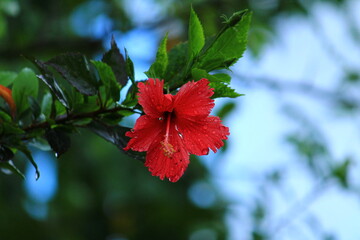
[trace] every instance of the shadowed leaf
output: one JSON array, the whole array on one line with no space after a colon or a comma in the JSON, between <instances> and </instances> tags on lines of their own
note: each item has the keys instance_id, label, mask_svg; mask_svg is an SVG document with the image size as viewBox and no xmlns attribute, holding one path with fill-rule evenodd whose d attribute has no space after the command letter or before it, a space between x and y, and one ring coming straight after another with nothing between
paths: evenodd
<instances>
[{"instance_id":1,"label":"shadowed leaf","mask_svg":"<svg viewBox=\"0 0 360 240\"><path fill-rule=\"evenodd\" d=\"M53 151L56 153L56 157L58 158L70 148L71 142L70 137L62 130L58 128L54 128L52 129L48 129L45 134L45 137Z\"/></svg>"},{"instance_id":2,"label":"shadowed leaf","mask_svg":"<svg viewBox=\"0 0 360 240\"><path fill-rule=\"evenodd\" d=\"M128 78L126 68L126 64L123 55L121 54L119 49L114 39L115 38L112 38L111 43L111 49L104 54L102 60L102 61L110 66L114 73L117 81L121 86L123 86L127 84Z\"/></svg>"},{"instance_id":3,"label":"shadowed leaf","mask_svg":"<svg viewBox=\"0 0 360 240\"><path fill-rule=\"evenodd\" d=\"M81 93L89 96L97 94L98 90L98 84L95 76L91 68L93 67L85 56L79 53L68 53L64 54L54 57L44 64L46 64L53 67L56 71L60 73L63 77L66 80L73 86Z\"/></svg>"}]
</instances>

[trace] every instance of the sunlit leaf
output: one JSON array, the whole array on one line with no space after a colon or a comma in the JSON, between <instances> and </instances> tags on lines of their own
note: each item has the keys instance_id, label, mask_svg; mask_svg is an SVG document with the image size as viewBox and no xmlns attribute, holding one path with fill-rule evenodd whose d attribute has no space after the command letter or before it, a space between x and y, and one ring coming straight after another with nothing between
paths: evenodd
<instances>
[{"instance_id":1,"label":"sunlit leaf","mask_svg":"<svg viewBox=\"0 0 360 240\"><path fill-rule=\"evenodd\" d=\"M235 98L240 96L243 94L240 94L236 93L234 89L230 88L230 86L228 86L228 82L230 82L230 76L226 74L216 74L212 75L207 73L205 70L201 69L193 69L192 72L192 76L194 80L198 80L202 78L204 78L208 79L210 83L209 86L214 89L214 95L211 97L214 98L224 97Z\"/></svg>"},{"instance_id":2,"label":"sunlit leaf","mask_svg":"<svg viewBox=\"0 0 360 240\"><path fill-rule=\"evenodd\" d=\"M227 68L235 63L242 55L246 48L248 32L250 24L251 17L251 13L245 10L240 12L234 13L232 17L227 21L225 26L223 30L214 38L210 39L207 43L199 57L199 63L195 66L205 70L208 72L216 69L220 69Z\"/></svg>"},{"instance_id":3,"label":"sunlit leaf","mask_svg":"<svg viewBox=\"0 0 360 240\"><path fill-rule=\"evenodd\" d=\"M150 66L149 70L144 73L150 78L155 78L164 79L166 69L168 65L168 58L166 46L167 44L168 35L166 33L166 35L162 40L159 46L156 56L155 62Z\"/></svg>"},{"instance_id":4,"label":"sunlit leaf","mask_svg":"<svg viewBox=\"0 0 360 240\"><path fill-rule=\"evenodd\" d=\"M201 50L205 43L205 39L203 29L200 21L192 7L190 12L189 29L189 33L188 31L189 39L189 54L190 58L197 56L197 55Z\"/></svg>"}]
</instances>

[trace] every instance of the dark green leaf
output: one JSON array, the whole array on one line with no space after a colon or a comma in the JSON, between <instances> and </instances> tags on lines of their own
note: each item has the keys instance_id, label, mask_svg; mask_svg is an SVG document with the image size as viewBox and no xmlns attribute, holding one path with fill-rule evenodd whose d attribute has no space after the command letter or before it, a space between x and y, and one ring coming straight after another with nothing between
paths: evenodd
<instances>
[{"instance_id":1,"label":"dark green leaf","mask_svg":"<svg viewBox=\"0 0 360 240\"><path fill-rule=\"evenodd\" d=\"M37 77L44 82L50 89L52 92L64 107L69 108L69 104L67 99L65 95L56 80L53 76L51 72L50 72L45 64L39 60L35 59L31 57L27 57L33 64L37 66L37 67L41 73L42 74Z\"/></svg>"},{"instance_id":2,"label":"dark green leaf","mask_svg":"<svg viewBox=\"0 0 360 240\"><path fill-rule=\"evenodd\" d=\"M144 73L150 78L155 78L164 79L165 75L165 72L168 65L168 59L167 50L166 48L168 35L166 33L166 35L162 40L159 46L156 56L155 62L150 66L149 70Z\"/></svg>"},{"instance_id":3,"label":"dark green leaf","mask_svg":"<svg viewBox=\"0 0 360 240\"><path fill-rule=\"evenodd\" d=\"M6 86L7 87L11 84L12 84L16 77L17 77L17 73L8 71L1 71L0 74L0 85Z\"/></svg>"},{"instance_id":4,"label":"dark green leaf","mask_svg":"<svg viewBox=\"0 0 360 240\"><path fill-rule=\"evenodd\" d=\"M112 98L114 102L118 102L120 98L120 87L115 78L115 76L110 66L103 62L99 61L90 61L94 64L98 71L102 82L104 84L106 91L106 95L111 97Z\"/></svg>"},{"instance_id":5,"label":"dark green leaf","mask_svg":"<svg viewBox=\"0 0 360 240\"><path fill-rule=\"evenodd\" d=\"M189 55L190 59L191 59L196 56L201 50L205 43L205 39L203 29L200 21L193 8L191 8L189 24L189 33L188 31L189 39Z\"/></svg>"},{"instance_id":6,"label":"dark green leaf","mask_svg":"<svg viewBox=\"0 0 360 240\"><path fill-rule=\"evenodd\" d=\"M0 162L6 162L10 160L14 157L14 153L7 147L2 145L0 145Z\"/></svg>"},{"instance_id":7,"label":"dark green leaf","mask_svg":"<svg viewBox=\"0 0 360 240\"><path fill-rule=\"evenodd\" d=\"M23 173L14 165L12 161L9 161L5 162L0 162L0 169L4 170L8 170L11 173L15 174L19 176L23 179L25 179L25 177Z\"/></svg>"},{"instance_id":8,"label":"dark green leaf","mask_svg":"<svg viewBox=\"0 0 360 240\"><path fill-rule=\"evenodd\" d=\"M104 114L101 117L101 122L103 122L105 124L113 125L117 125L124 117L125 116L118 112L121 112L119 111L117 112Z\"/></svg>"},{"instance_id":9,"label":"dark green leaf","mask_svg":"<svg viewBox=\"0 0 360 240\"><path fill-rule=\"evenodd\" d=\"M235 13L226 23L226 25L222 31L214 38L209 41L199 57L199 63L195 67L203 69L209 72L216 69L220 69L227 68L235 63L242 55L246 48L248 32L251 18L251 14L247 10Z\"/></svg>"},{"instance_id":10,"label":"dark green leaf","mask_svg":"<svg viewBox=\"0 0 360 240\"><path fill-rule=\"evenodd\" d=\"M122 86L126 85L128 80L128 78L126 68L126 64L123 55L121 54L119 49L113 37L112 36L111 45L111 49L103 55L102 62L103 62L109 65L112 69L115 75L117 82Z\"/></svg>"},{"instance_id":11,"label":"dark green leaf","mask_svg":"<svg viewBox=\"0 0 360 240\"><path fill-rule=\"evenodd\" d=\"M33 96L29 96L28 99L28 100L30 107L32 115L34 120L38 119L39 115L40 117L41 112L41 108L38 102Z\"/></svg>"},{"instance_id":12,"label":"dark green leaf","mask_svg":"<svg viewBox=\"0 0 360 240\"><path fill-rule=\"evenodd\" d=\"M44 64L46 64L53 67L56 71L60 73L63 77L66 80L73 86L81 93L89 96L97 94L98 86L97 80L91 69L93 66L89 62L85 56L79 53L68 53L64 54L54 57Z\"/></svg>"},{"instance_id":13,"label":"dark green leaf","mask_svg":"<svg viewBox=\"0 0 360 240\"><path fill-rule=\"evenodd\" d=\"M28 97L32 96L32 97L36 98L38 94L38 80L35 74L32 70L28 68L24 68L17 76L15 80L14 81L12 89L12 95L16 105L17 115L20 116L28 107L29 109Z\"/></svg>"},{"instance_id":14,"label":"dark green leaf","mask_svg":"<svg viewBox=\"0 0 360 240\"><path fill-rule=\"evenodd\" d=\"M58 158L70 148L71 142L70 137L60 128L51 128L53 129L48 129L45 134L45 137L53 151L56 153L56 157Z\"/></svg>"},{"instance_id":15,"label":"dark green leaf","mask_svg":"<svg viewBox=\"0 0 360 240\"><path fill-rule=\"evenodd\" d=\"M121 151L135 159L139 160L144 161L145 157L144 153L135 152L130 150L128 151L124 151L123 149L127 144L129 140L129 138L125 136L125 132L130 131L130 128L123 127L118 125L114 126L107 125L101 122L97 121L94 121L91 123L86 127L101 137L117 146Z\"/></svg>"},{"instance_id":16,"label":"dark green leaf","mask_svg":"<svg viewBox=\"0 0 360 240\"><path fill-rule=\"evenodd\" d=\"M23 134L24 132L24 130L23 130L13 123L11 121L10 123L6 122L2 122L1 124L2 128L2 130L1 134L6 135L12 135Z\"/></svg>"}]
</instances>

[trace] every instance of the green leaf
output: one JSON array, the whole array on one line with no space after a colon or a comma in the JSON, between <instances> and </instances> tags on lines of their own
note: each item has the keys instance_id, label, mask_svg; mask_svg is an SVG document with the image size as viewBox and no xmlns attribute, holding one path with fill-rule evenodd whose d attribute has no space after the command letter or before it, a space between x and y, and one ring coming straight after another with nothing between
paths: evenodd
<instances>
[{"instance_id":1,"label":"green leaf","mask_svg":"<svg viewBox=\"0 0 360 240\"><path fill-rule=\"evenodd\" d=\"M163 79L166 79L169 83L170 88L176 88L182 85L187 80L183 76L184 71L186 70L185 68L187 64L188 48L188 43L182 43L177 45L169 51L168 56L168 65L166 71L166 77Z\"/></svg>"},{"instance_id":2,"label":"green leaf","mask_svg":"<svg viewBox=\"0 0 360 240\"><path fill-rule=\"evenodd\" d=\"M347 158L345 160L333 168L332 173L332 174L339 182L342 187L347 188L349 187L349 170L353 162L351 159Z\"/></svg>"},{"instance_id":3,"label":"green leaf","mask_svg":"<svg viewBox=\"0 0 360 240\"><path fill-rule=\"evenodd\" d=\"M24 154L28 159L35 169L36 176L35 174L36 181L37 180L38 180L40 176L40 173L37 165L33 158L31 153L29 149L24 145L21 143L16 146L17 149L23 153L24 153Z\"/></svg>"},{"instance_id":4,"label":"green leaf","mask_svg":"<svg viewBox=\"0 0 360 240\"><path fill-rule=\"evenodd\" d=\"M0 12L0 39L4 37L7 31L7 27L8 27L6 18L3 15L1 11Z\"/></svg>"},{"instance_id":5,"label":"green leaf","mask_svg":"<svg viewBox=\"0 0 360 240\"><path fill-rule=\"evenodd\" d=\"M89 62L87 58L83 55L79 53L68 53L64 54L54 57L44 64L46 64L53 67L56 71L60 73L63 77L66 80L81 93L85 95L91 96L92 95L96 95L98 91L98 85L96 77L92 71L93 66Z\"/></svg>"},{"instance_id":6,"label":"green leaf","mask_svg":"<svg viewBox=\"0 0 360 240\"><path fill-rule=\"evenodd\" d=\"M12 117L7 113L0 110L0 123L1 121L1 120L6 122L10 122L12 121Z\"/></svg>"},{"instance_id":7,"label":"green leaf","mask_svg":"<svg viewBox=\"0 0 360 240\"><path fill-rule=\"evenodd\" d=\"M104 54L102 59L102 63L103 62L109 65L113 71L115 75L117 82L122 86L126 85L128 81L128 78L126 68L126 64L123 55L121 54L119 49L113 37L112 36L111 45L111 49Z\"/></svg>"},{"instance_id":8,"label":"green leaf","mask_svg":"<svg viewBox=\"0 0 360 240\"><path fill-rule=\"evenodd\" d=\"M209 86L214 89L214 95L211 97L214 98L224 97L235 98L243 95L235 92L235 90L229 87L228 84L230 81L230 76L226 74L216 74L212 75L207 73L205 70L201 69L193 69L192 71L192 75L194 80L198 80L202 78L204 78L208 79L210 83Z\"/></svg>"},{"instance_id":9,"label":"green leaf","mask_svg":"<svg viewBox=\"0 0 360 240\"><path fill-rule=\"evenodd\" d=\"M226 24L222 31L214 38L210 39L207 43L199 57L199 61L195 67L203 69L209 72L216 69L220 69L227 68L235 63L242 55L246 48L248 32L250 24L251 17L251 13L250 14L247 10L235 13L234 13L232 17L226 21Z\"/></svg>"},{"instance_id":10,"label":"green leaf","mask_svg":"<svg viewBox=\"0 0 360 240\"><path fill-rule=\"evenodd\" d=\"M218 116L222 119L223 119L230 113L234 110L236 106L234 102L229 102L225 104L224 104L220 110L216 113L216 116Z\"/></svg>"},{"instance_id":11,"label":"green leaf","mask_svg":"<svg viewBox=\"0 0 360 240\"><path fill-rule=\"evenodd\" d=\"M47 129L46 134L45 132L45 137L53 151L56 153L56 157L58 158L70 148L71 142L70 137L60 128L53 128L51 129Z\"/></svg>"},{"instance_id":12,"label":"green leaf","mask_svg":"<svg viewBox=\"0 0 360 240\"><path fill-rule=\"evenodd\" d=\"M159 46L156 56L155 62L150 66L149 70L144 73L150 78L155 78L164 79L165 77L165 72L168 65L168 58L166 46L167 44L168 34L166 34L164 38L162 40Z\"/></svg>"},{"instance_id":13,"label":"green leaf","mask_svg":"<svg viewBox=\"0 0 360 240\"><path fill-rule=\"evenodd\" d=\"M137 95L138 89L137 85L133 84L133 86L132 84L127 92L125 100L121 103L123 105L128 107L132 107L136 105L138 102Z\"/></svg>"},{"instance_id":14,"label":"green leaf","mask_svg":"<svg viewBox=\"0 0 360 240\"><path fill-rule=\"evenodd\" d=\"M67 99L61 88L52 74L47 67L43 62L32 57L27 56L26 58L32 62L39 70L41 73L41 75L36 76L41 80L49 87L51 91L56 97L64 107L69 108L69 104Z\"/></svg>"},{"instance_id":15,"label":"green leaf","mask_svg":"<svg viewBox=\"0 0 360 240\"><path fill-rule=\"evenodd\" d=\"M190 48L189 55L190 59L191 59L199 54L205 43L205 39L203 29L200 21L192 7L190 12L189 27L189 33L188 31L189 39L189 50Z\"/></svg>"},{"instance_id":16,"label":"green leaf","mask_svg":"<svg viewBox=\"0 0 360 240\"><path fill-rule=\"evenodd\" d=\"M145 154L129 150L130 151L124 151L123 149L127 144L129 140L129 138L125 136L125 132L130 131L130 128L128 128L116 125L117 126L111 126L103 123L99 121L94 121L87 126L90 130L98 135L104 139L112 143L116 146L122 151L126 154L132 157L132 158L144 161L145 157Z\"/></svg>"},{"instance_id":17,"label":"green leaf","mask_svg":"<svg viewBox=\"0 0 360 240\"><path fill-rule=\"evenodd\" d=\"M34 97L30 96L29 96L28 100L30 107L32 115L34 120L37 120L41 114L41 108L38 102Z\"/></svg>"},{"instance_id":18,"label":"green leaf","mask_svg":"<svg viewBox=\"0 0 360 240\"><path fill-rule=\"evenodd\" d=\"M8 71L1 71L0 74L0 85L6 86L7 87L12 84L15 79L17 75L17 73Z\"/></svg>"},{"instance_id":19,"label":"green leaf","mask_svg":"<svg viewBox=\"0 0 360 240\"><path fill-rule=\"evenodd\" d=\"M12 95L15 102L17 111L17 115L20 116L28 107L29 109L28 97L33 96L31 97L37 98L38 92L38 80L35 74L32 70L28 68L24 68L17 76L14 81L12 91Z\"/></svg>"},{"instance_id":20,"label":"green leaf","mask_svg":"<svg viewBox=\"0 0 360 240\"><path fill-rule=\"evenodd\" d=\"M15 174L19 176L24 180L25 178L24 174L14 165L12 161L7 161L9 162L0 162L0 169L4 170L8 170L11 173Z\"/></svg>"},{"instance_id":21,"label":"green leaf","mask_svg":"<svg viewBox=\"0 0 360 240\"><path fill-rule=\"evenodd\" d=\"M24 130L23 130L16 125L12 122L2 122L0 126L2 126L2 131L0 131L1 134L4 135L17 135L25 133Z\"/></svg>"},{"instance_id":22,"label":"green leaf","mask_svg":"<svg viewBox=\"0 0 360 240\"><path fill-rule=\"evenodd\" d=\"M130 80L131 80L133 84L135 84L135 80L134 65L127 52L126 48L125 48L126 64L126 69L127 75L128 75Z\"/></svg>"},{"instance_id":23,"label":"green leaf","mask_svg":"<svg viewBox=\"0 0 360 240\"><path fill-rule=\"evenodd\" d=\"M112 98L114 102L118 102L120 98L120 87L116 80L115 76L110 66L103 62L99 61L91 61L95 66L99 73L101 80L105 87L106 91L106 95L111 97Z\"/></svg>"},{"instance_id":24,"label":"green leaf","mask_svg":"<svg viewBox=\"0 0 360 240\"><path fill-rule=\"evenodd\" d=\"M53 105L52 98L52 94L51 96L50 92L46 92L43 97L42 101L41 102L41 113L43 113L44 114L46 118L50 118L51 114L52 106Z\"/></svg>"}]
</instances>

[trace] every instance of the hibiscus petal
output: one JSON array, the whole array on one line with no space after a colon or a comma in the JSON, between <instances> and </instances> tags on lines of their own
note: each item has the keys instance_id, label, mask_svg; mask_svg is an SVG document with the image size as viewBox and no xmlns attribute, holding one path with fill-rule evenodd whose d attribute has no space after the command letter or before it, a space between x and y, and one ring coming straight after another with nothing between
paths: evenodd
<instances>
[{"instance_id":1,"label":"hibiscus petal","mask_svg":"<svg viewBox=\"0 0 360 240\"><path fill-rule=\"evenodd\" d=\"M187 83L181 87L179 91L174 97L174 110L177 116L181 118L205 118L210 114L211 110L214 106L214 100L210 99L210 98L214 93L212 88L209 88L209 81L206 79L202 79L196 82L192 81Z\"/></svg>"},{"instance_id":2,"label":"hibiscus petal","mask_svg":"<svg viewBox=\"0 0 360 240\"><path fill-rule=\"evenodd\" d=\"M163 137L164 133L164 129L162 121L158 120L157 118L153 118L146 115L142 115L144 116L139 117L136 122L134 127L131 131L127 131L125 135L131 138L124 150L128 150L130 149L136 151L147 151L152 143L156 140L160 141Z\"/></svg>"},{"instance_id":3,"label":"hibiscus petal","mask_svg":"<svg viewBox=\"0 0 360 240\"><path fill-rule=\"evenodd\" d=\"M165 144L170 145L174 152L169 157L169 152L164 150L164 140L160 141L155 141L149 148L146 158L145 167L146 165L153 176L158 176L162 180L167 177L171 182L177 182L184 173L189 163L189 154L183 143L182 139L175 128L175 126L173 122L170 131L168 140Z\"/></svg>"},{"instance_id":4,"label":"hibiscus petal","mask_svg":"<svg viewBox=\"0 0 360 240\"><path fill-rule=\"evenodd\" d=\"M163 112L172 110L172 101L171 97L164 95L163 91L164 81L162 80L149 78L145 83L141 82L138 83L139 93L138 92L139 99L139 103L143 108L144 112L148 115L155 118L160 118Z\"/></svg>"},{"instance_id":5,"label":"hibiscus petal","mask_svg":"<svg viewBox=\"0 0 360 240\"><path fill-rule=\"evenodd\" d=\"M202 120L194 121L190 119L182 118L176 118L176 124L179 134L181 134L184 143L189 153L197 155L207 155L209 151L209 147L213 152L215 152L224 145L222 140L226 140L229 134L229 128L221 124L220 118L215 116L209 116Z\"/></svg>"}]
</instances>

